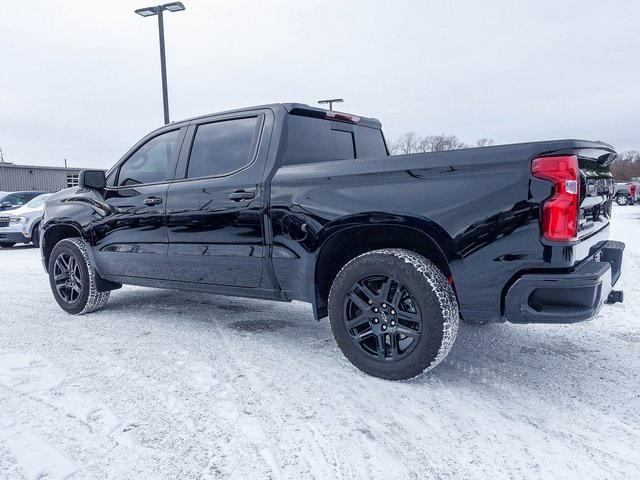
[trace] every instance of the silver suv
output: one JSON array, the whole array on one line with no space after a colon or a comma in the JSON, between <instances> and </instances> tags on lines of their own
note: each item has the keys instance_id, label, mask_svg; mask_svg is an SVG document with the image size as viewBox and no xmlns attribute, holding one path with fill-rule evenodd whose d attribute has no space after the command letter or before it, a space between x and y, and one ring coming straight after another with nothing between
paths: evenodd
<instances>
[{"instance_id":1,"label":"silver suv","mask_svg":"<svg viewBox=\"0 0 640 480\"><path fill-rule=\"evenodd\" d=\"M13 247L16 243L32 243L36 246L39 246L39 226L44 212L45 200L51 194L43 194L34 198L19 208L4 212L0 212L0 247L5 248Z\"/></svg>"}]
</instances>

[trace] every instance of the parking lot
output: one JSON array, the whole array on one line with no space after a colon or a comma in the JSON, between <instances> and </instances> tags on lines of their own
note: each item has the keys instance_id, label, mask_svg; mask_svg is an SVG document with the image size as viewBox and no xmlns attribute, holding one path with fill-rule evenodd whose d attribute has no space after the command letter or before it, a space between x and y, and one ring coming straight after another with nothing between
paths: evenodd
<instances>
[{"instance_id":1,"label":"parking lot","mask_svg":"<svg viewBox=\"0 0 640 480\"><path fill-rule=\"evenodd\" d=\"M435 371L416 381L394 383L367 376L352 368L336 347L327 321L314 322L310 307L300 303L285 304L131 287L115 291L104 310L81 318L65 314L54 302L36 249L24 246L0 251L0 474L1 478L224 478L359 479L498 478L611 479L640 477L640 286L640 207L616 207L611 237L628 244L621 287L625 290L625 304L606 306L594 321L575 325L463 325L451 355Z\"/></svg>"}]
</instances>

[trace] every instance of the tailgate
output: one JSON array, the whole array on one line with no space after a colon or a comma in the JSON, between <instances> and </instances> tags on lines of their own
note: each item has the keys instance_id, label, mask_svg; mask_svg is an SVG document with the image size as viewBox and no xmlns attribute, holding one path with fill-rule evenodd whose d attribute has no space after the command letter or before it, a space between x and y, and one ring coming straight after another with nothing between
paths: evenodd
<instances>
[{"instance_id":1,"label":"tailgate","mask_svg":"<svg viewBox=\"0 0 640 480\"><path fill-rule=\"evenodd\" d=\"M610 150L592 149L579 149L578 154L580 173L580 205L578 227L578 239L585 239L608 225L610 221L614 188L613 178L609 167L615 156Z\"/></svg>"}]
</instances>

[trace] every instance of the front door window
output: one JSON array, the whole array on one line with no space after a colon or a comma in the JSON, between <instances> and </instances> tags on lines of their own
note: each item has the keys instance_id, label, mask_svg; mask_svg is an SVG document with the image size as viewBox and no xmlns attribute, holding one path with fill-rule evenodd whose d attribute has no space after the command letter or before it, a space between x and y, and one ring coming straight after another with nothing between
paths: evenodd
<instances>
[{"instance_id":1,"label":"front door window","mask_svg":"<svg viewBox=\"0 0 640 480\"><path fill-rule=\"evenodd\" d=\"M153 138L140 147L134 154L121 165L118 180L118 186L130 186L168 181L172 178L173 174L169 169L172 157L176 149L179 135L179 130L168 132Z\"/></svg>"}]
</instances>

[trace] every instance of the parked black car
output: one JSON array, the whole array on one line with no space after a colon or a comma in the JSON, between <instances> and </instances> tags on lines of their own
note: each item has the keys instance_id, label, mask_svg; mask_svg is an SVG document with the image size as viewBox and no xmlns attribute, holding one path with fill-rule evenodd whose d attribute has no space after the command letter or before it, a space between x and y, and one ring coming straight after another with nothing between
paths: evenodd
<instances>
[{"instance_id":1,"label":"parked black car","mask_svg":"<svg viewBox=\"0 0 640 480\"><path fill-rule=\"evenodd\" d=\"M0 192L0 211L11 210L20 207L24 205L31 200L36 197L43 194L48 193L43 191L20 191L18 192Z\"/></svg>"},{"instance_id":2,"label":"parked black car","mask_svg":"<svg viewBox=\"0 0 640 480\"><path fill-rule=\"evenodd\" d=\"M111 290L125 283L285 301L301 300L312 304L316 318L329 317L336 341L349 360L366 373L390 379L409 379L437 365L447 355L457 334L459 317L471 322L574 322L592 318L606 301L621 300L621 292L611 291L620 275L624 244L608 241L613 185L609 165L616 155L612 147L601 142L562 140L389 157L379 120L318 109L299 104L275 104L206 116L167 125L142 138L109 172L83 171L78 186L49 197L43 222L41 252L56 302L69 313L87 313L103 307Z\"/></svg>"}]
</instances>

